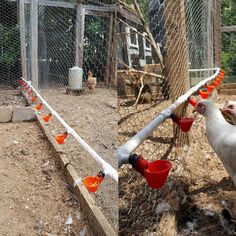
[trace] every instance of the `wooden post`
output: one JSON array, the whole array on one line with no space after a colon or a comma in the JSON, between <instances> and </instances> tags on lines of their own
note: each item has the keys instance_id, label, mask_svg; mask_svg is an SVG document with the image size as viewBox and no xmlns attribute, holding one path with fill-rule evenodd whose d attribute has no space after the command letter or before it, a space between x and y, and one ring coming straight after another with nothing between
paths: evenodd
<instances>
[{"instance_id":1,"label":"wooden post","mask_svg":"<svg viewBox=\"0 0 236 236\"><path fill-rule=\"evenodd\" d=\"M20 0L19 5L19 11L20 11L19 15L20 19L20 31L21 49L21 59L22 77L27 80L28 80L27 75L27 71L26 54L26 46L25 41L26 43L25 34L25 15L24 0Z\"/></svg>"},{"instance_id":2,"label":"wooden post","mask_svg":"<svg viewBox=\"0 0 236 236\"><path fill-rule=\"evenodd\" d=\"M112 79L111 86L117 86L117 26L118 28L117 23L117 12L115 12L114 15L114 26L113 39L112 46L113 44L112 51L112 70L111 75Z\"/></svg>"},{"instance_id":3,"label":"wooden post","mask_svg":"<svg viewBox=\"0 0 236 236\"><path fill-rule=\"evenodd\" d=\"M165 71L168 82L167 90L169 87L170 94L170 98L173 102L180 96L186 92L190 89L189 71L189 63L186 32L185 17L184 0L176 0L173 7L172 1L168 0L164 0L164 12L166 32L166 46L167 52L165 64ZM188 136L180 131L175 125L174 127L175 139L177 144L182 145L188 142ZM176 110L176 114L184 115L186 108L185 103Z\"/></svg>"},{"instance_id":4,"label":"wooden post","mask_svg":"<svg viewBox=\"0 0 236 236\"><path fill-rule=\"evenodd\" d=\"M108 48L107 55L106 74L106 82L107 86L113 87L115 83L115 77L114 72L116 65L116 32L115 13L111 13L110 17L109 38Z\"/></svg>"},{"instance_id":5,"label":"wooden post","mask_svg":"<svg viewBox=\"0 0 236 236\"><path fill-rule=\"evenodd\" d=\"M214 3L214 33L213 31L214 38L213 36L214 44L214 58L215 66L221 68L222 64L221 63L221 0L215 0ZM216 98L220 92L221 88L221 83L217 88L217 90L215 90L212 92L214 93Z\"/></svg>"},{"instance_id":6,"label":"wooden post","mask_svg":"<svg viewBox=\"0 0 236 236\"><path fill-rule=\"evenodd\" d=\"M215 64L217 67L221 68L221 0L215 0L214 3L215 3L214 10L214 45L214 54Z\"/></svg>"},{"instance_id":7,"label":"wooden post","mask_svg":"<svg viewBox=\"0 0 236 236\"><path fill-rule=\"evenodd\" d=\"M32 84L36 90L37 88L38 90L38 0L31 0L30 9L30 20L31 38L31 58Z\"/></svg>"},{"instance_id":8,"label":"wooden post","mask_svg":"<svg viewBox=\"0 0 236 236\"><path fill-rule=\"evenodd\" d=\"M77 9L76 26L76 60L75 65L81 68L82 68L83 64L83 57L84 39L84 28L85 18L85 14L82 3L84 1L80 0L77 0Z\"/></svg>"}]
</instances>

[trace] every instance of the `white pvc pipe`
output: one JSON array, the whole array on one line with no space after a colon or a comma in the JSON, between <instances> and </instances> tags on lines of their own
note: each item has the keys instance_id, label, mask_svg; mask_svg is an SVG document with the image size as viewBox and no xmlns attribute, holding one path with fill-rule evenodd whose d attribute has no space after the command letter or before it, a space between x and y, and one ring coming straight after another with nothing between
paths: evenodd
<instances>
[{"instance_id":1,"label":"white pvc pipe","mask_svg":"<svg viewBox=\"0 0 236 236\"><path fill-rule=\"evenodd\" d=\"M64 126L68 133L69 134L71 134L81 145L98 163L102 168L105 174L105 175L109 175L112 178L117 182L118 182L118 172L108 163L101 157L97 154L95 150L94 150L77 134L75 130L66 123L60 116L45 100L31 84L31 82L27 81L23 78L21 79L28 84L34 92L39 99L41 100L42 104L46 106L47 108L55 118L57 118L60 123Z\"/></svg>"},{"instance_id":2,"label":"white pvc pipe","mask_svg":"<svg viewBox=\"0 0 236 236\"><path fill-rule=\"evenodd\" d=\"M202 69L189 69L190 72L195 72L208 71L213 71L219 69L217 68L206 68Z\"/></svg>"},{"instance_id":3,"label":"white pvc pipe","mask_svg":"<svg viewBox=\"0 0 236 236\"><path fill-rule=\"evenodd\" d=\"M183 103L188 100L188 99L193 93L197 91L209 81L213 79L217 76L220 71L220 69L219 68L215 68L216 72L211 76L200 82L183 95L181 96L172 104L165 110L164 110L152 121L128 141L125 144L118 148L117 152L118 164L118 168L119 168L124 164L128 164L129 162L129 157L132 152L146 139L152 134L154 130L168 118L170 117L172 113L176 110L177 107Z\"/></svg>"}]
</instances>

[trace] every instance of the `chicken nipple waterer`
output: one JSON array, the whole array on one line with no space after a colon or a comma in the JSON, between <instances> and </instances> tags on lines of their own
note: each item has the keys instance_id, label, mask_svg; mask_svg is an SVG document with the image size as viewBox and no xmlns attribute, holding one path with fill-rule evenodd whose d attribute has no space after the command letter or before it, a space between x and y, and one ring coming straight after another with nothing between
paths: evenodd
<instances>
[{"instance_id":1,"label":"chicken nipple waterer","mask_svg":"<svg viewBox=\"0 0 236 236\"><path fill-rule=\"evenodd\" d=\"M101 171L95 176L88 176L83 179L83 183L85 187L86 187L89 192L95 192L97 191L99 186L103 180L105 176L104 172L102 171Z\"/></svg>"},{"instance_id":2,"label":"chicken nipple waterer","mask_svg":"<svg viewBox=\"0 0 236 236\"><path fill-rule=\"evenodd\" d=\"M220 70L219 75L220 78L223 79L225 74L224 70Z\"/></svg>"},{"instance_id":3,"label":"chicken nipple waterer","mask_svg":"<svg viewBox=\"0 0 236 236\"><path fill-rule=\"evenodd\" d=\"M48 123L52 116L52 113L49 114L42 117L45 122Z\"/></svg>"},{"instance_id":4,"label":"chicken nipple waterer","mask_svg":"<svg viewBox=\"0 0 236 236\"><path fill-rule=\"evenodd\" d=\"M205 85L206 87L208 92L210 93L214 90L215 86L207 84Z\"/></svg>"},{"instance_id":5,"label":"chicken nipple waterer","mask_svg":"<svg viewBox=\"0 0 236 236\"><path fill-rule=\"evenodd\" d=\"M194 107L198 106L197 105L197 101L191 97L188 98L188 103L192 105Z\"/></svg>"},{"instance_id":6,"label":"chicken nipple waterer","mask_svg":"<svg viewBox=\"0 0 236 236\"><path fill-rule=\"evenodd\" d=\"M66 133L60 134L55 135L55 138L58 144L61 144L59 145L63 144L68 135L68 132L64 132Z\"/></svg>"},{"instance_id":7,"label":"chicken nipple waterer","mask_svg":"<svg viewBox=\"0 0 236 236\"><path fill-rule=\"evenodd\" d=\"M24 88L26 85L26 84L23 80L19 80L19 82Z\"/></svg>"},{"instance_id":8,"label":"chicken nipple waterer","mask_svg":"<svg viewBox=\"0 0 236 236\"><path fill-rule=\"evenodd\" d=\"M204 91L200 89L199 90L199 94L201 95L202 99L207 99L210 94L210 92L208 91Z\"/></svg>"},{"instance_id":9,"label":"chicken nipple waterer","mask_svg":"<svg viewBox=\"0 0 236 236\"><path fill-rule=\"evenodd\" d=\"M37 100L37 96L35 96L31 98L31 100L33 103Z\"/></svg>"},{"instance_id":10,"label":"chicken nipple waterer","mask_svg":"<svg viewBox=\"0 0 236 236\"><path fill-rule=\"evenodd\" d=\"M186 117L182 118L176 114L172 114L171 117L173 121L174 122L179 126L182 132L188 132L191 128L194 121L194 118L190 118Z\"/></svg>"},{"instance_id":11,"label":"chicken nipple waterer","mask_svg":"<svg viewBox=\"0 0 236 236\"><path fill-rule=\"evenodd\" d=\"M148 184L150 188L154 189L158 189L162 187L165 183L172 165L170 164L172 163L166 160L158 160L151 162L149 162L142 157L135 154L131 154L129 158L129 162L135 170L141 174L147 181Z\"/></svg>"},{"instance_id":12,"label":"chicken nipple waterer","mask_svg":"<svg viewBox=\"0 0 236 236\"><path fill-rule=\"evenodd\" d=\"M43 105L44 104L40 103L34 108L38 111L41 110L41 109Z\"/></svg>"}]
</instances>

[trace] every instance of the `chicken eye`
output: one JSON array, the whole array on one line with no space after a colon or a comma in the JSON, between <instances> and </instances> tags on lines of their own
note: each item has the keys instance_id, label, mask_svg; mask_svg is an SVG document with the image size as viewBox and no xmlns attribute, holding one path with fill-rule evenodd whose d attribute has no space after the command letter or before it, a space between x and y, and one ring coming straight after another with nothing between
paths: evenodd
<instances>
[{"instance_id":1,"label":"chicken eye","mask_svg":"<svg viewBox=\"0 0 236 236\"><path fill-rule=\"evenodd\" d=\"M232 104L231 106L230 104L229 109L233 109L234 108Z\"/></svg>"}]
</instances>

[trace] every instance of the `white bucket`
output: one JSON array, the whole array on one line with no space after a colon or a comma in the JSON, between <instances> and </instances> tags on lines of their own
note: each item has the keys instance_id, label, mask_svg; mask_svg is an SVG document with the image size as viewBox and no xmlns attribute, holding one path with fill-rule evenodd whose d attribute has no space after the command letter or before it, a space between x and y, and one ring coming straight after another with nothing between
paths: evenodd
<instances>
[{"instance_id":1,"label":"white bucket","mask_svg":"<svg viewBox=\"0 0 236 236\"><path fill-rule=\"evenodd\" d=\"M70 69L69 70L69 88L74 90L78 90L82 89L82 85L83 73L83 69L80 68L75 66L76 67L74 67Z\"/></svg>"}]
</instances>

